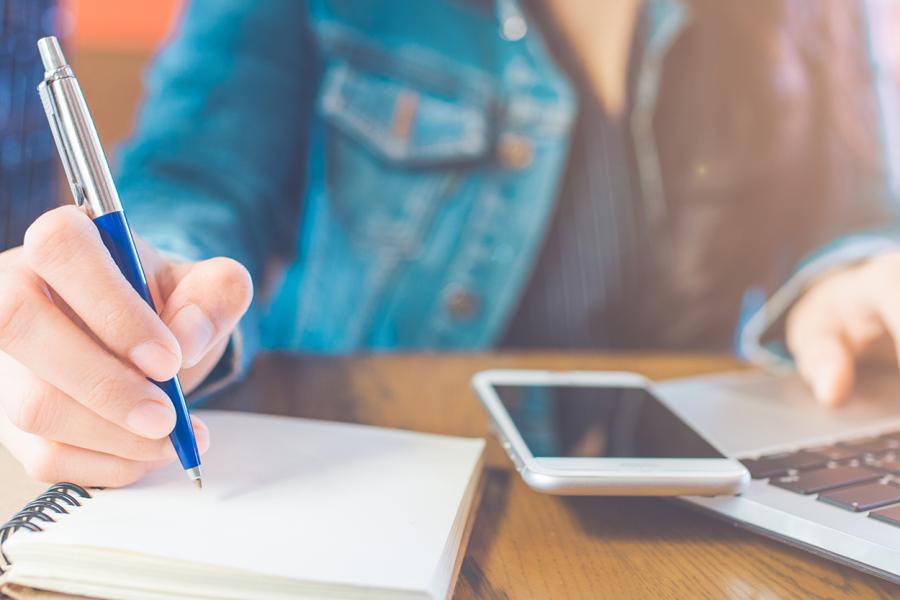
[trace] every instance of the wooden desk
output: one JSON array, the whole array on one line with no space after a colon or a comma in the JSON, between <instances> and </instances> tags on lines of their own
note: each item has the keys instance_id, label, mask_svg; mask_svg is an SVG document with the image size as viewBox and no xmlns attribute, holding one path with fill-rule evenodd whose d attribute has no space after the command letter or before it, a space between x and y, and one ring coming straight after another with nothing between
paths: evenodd
<instances>
[{"instance_id":1,"label":"wooden desk","mask_svg":"<svg viewBox=\"0 0 900 600\"><path fill-rule=\"evenodd\" d=\"M516 475L494 439L489 442L487 483L456 590L456 599L681 598L891 598L900 596L900 587L744 531L670 502L652 499L558 498L531 492ZM458 435L481 436L487 433L487 420L467 382L474 372L487 368L622 369L638 371L656 379L718 371L738 366L731 360L713 357L620 355L526 355L442 356L429 355L337 359L281 356L267 356L256 364L249 378L211 406L346 421ZM39 487L25 482L21 472L0 458L0 519L12 512Z\"/></svg>"}]
</instances>

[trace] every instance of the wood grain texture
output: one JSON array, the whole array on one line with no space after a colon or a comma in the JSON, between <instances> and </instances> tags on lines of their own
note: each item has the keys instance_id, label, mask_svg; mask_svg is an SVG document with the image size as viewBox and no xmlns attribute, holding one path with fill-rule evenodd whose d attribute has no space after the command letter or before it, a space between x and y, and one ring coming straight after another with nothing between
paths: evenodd
<instances>
[{"instance_id":1,"label":"wood grain texture","mask_svg":"<svg viewBox=\"0 0 900 600\"><path fill-rule=\"evenodd\" d=\"M489 439L486 486L454 597L460 599L651 598L769 599L850 598L900 598L900 589L890 583L766 539L668 500L613 498L560 498L534 493L521 482L493 437ZM457 435L479 436L488 434L487 419L468 383L472 373L489 368L615 369L634 370L655 379L715 372L740 366L729 358L702 356L527 354L523 355L452 355L372 356L338 359L272 355L257 363L250 378L213 406L347 421Z\"/></svg>"},{"instance_id":2,"label":"wood grain texture","mask_svg":"<svg viewBox=\"0 0 900 600\"><path fill-rule=\"evenodd\" d=\"M0 444L0 523L4 522L11 516L48 487L47 485L30 480L18 462Z\"/></svg>"},{"instance_id":3,"label":"wood grain texture","mask_svg":"<svg viewBox=\"0 0 900 600\"><path fill-rule=\"evenodd\" d=\"M900 598L900 587L740 529L671 501L654 499L602 498L559 498L531 492L520 480L492 436L489 440L485 486L454 597L458 599L657 598L744 599ZM721 371L739 366L728 358L700 356L528 354L524 355L434 355L334 358L270 355L258 361L245 381L209 404L209 408L237 409L354 422L456 435L487 436L488 421L468 383L472 373L489 368L618 369L637 371L655 379ZM42 487L26 481L18 467L0 455L0 519L20 507L19 497Z\"/></svg>"}]
</instances>

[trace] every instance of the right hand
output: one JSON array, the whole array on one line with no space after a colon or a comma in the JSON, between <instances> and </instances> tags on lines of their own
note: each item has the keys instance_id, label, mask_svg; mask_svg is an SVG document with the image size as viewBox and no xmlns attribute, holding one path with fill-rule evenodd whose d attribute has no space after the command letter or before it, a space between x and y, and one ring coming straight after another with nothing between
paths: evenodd
<instances>
[{"instance_id":1,"label":"right hand","mask_svg":"<svg viewBox=\"0 0 900 600\"><path fill-rule=\"evenodd\" d=\"M0 442L18 459L32 478L45 482L68 481L88 486L116 487L129 484L155 469L177 459L168 435L175 425L175 413L169 398L147 378L162 381L179 374L186 394L200 384L221 358L230 335L250 303L253 288L248 273L239 263L222 257L190 264L170 261L139 239L135 239L159 316L144 302L120 273L88 217L72 205L46 212L27 230L23 246L0 254ZM204 453L209 445L209 430L196 418L192 418L199 449Z\"/></svg>"}]
</instances>

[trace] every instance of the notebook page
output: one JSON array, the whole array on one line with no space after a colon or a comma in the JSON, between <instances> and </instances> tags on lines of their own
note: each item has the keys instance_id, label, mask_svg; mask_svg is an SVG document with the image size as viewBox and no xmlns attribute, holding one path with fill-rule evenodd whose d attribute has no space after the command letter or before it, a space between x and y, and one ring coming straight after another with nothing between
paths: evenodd
<instances>
[{"instance_id":1,"label":"notebook page","mask_svg":"<svg viewBox=\"0 0 900 600\"><path fill-rule=\"evenodd\" d=\"M211 429L212 447L204 457L204 489L198 492L176 464L127 489L103 491L43 533L15 537L7 548L14 557L16 544L66 544L96 547L209 564L289 578L384 588L423 590L429 586L469 481L473 476L483 448L483 441L314 421L224 412L200 412Z\"/></svg>"}]
</instances>

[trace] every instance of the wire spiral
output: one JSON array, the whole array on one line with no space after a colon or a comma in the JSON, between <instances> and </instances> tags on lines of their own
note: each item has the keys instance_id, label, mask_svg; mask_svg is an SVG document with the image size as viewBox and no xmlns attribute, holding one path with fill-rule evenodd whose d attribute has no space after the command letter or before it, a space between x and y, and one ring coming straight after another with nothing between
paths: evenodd
<instances>
[{"instance_id":1,"label":"wire spiral","mask_svg":"<svg viewBox=\"0 0 900 600\"><path fill-rule=\"evenodd\" d=\"M10 561L3 551L2 546L12 533L20 529L38 532L43 531L40 523L56 522L54 515L68 514L70 509L81 506L81 500L92 498L91 494L84 488L75 484L66 482L61 482L55 484L24 507L0 527L0 576L10 565Z\"/></svg>"}]
</instances>

